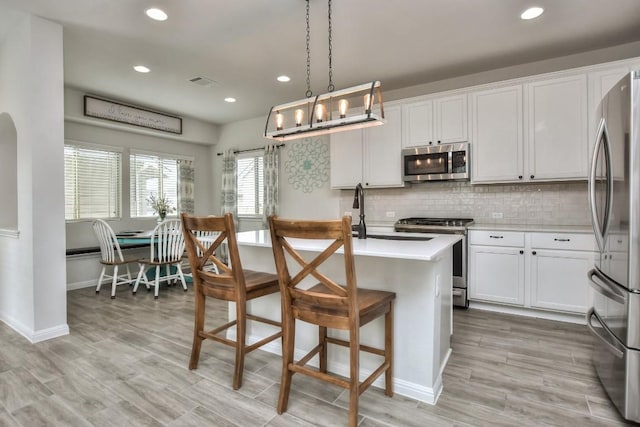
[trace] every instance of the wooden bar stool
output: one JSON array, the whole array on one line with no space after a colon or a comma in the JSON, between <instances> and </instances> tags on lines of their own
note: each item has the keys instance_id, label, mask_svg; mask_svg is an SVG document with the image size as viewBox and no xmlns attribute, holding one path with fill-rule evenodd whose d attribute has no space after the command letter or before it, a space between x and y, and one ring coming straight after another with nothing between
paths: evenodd
<instances>
[{"instance_id":1,"label":"wooden bar stool","mask_svg":"<svg viewBox=\"0 0 640 427\"><path fill-rule=\"evenodd\" d=\"M261 346L282 336L281 323L273 320L248 314L246 308L247 301L263 296L279 292L278 278L275 274L242 269L237 243L234 223L232 215L197 217L182 213L182 226L193 279L195 299L195 319L193 343L189 369L197 369L202 342L206 339L211 339L235 348L235 370L232 387L237 390L242 384L245 355ZM236 303L236 319L209 331L204 330L206 296ZM246 323L247 319L279 327L277 332L251 345L246 346ZM226 241L229 259L229 265L215 255L222 252L219 247ZM236 325L236 341L231 340L219 334ZM211 233L211 239L201 237L203 233Z\"/></svg>"},{"instance_id":2,"label":"wooden bar stool","mask_svg":"<svg viewBox=\"0 0 640 427\"><path fill-rule=\"evenodd\" d=\"M357 426L359 397L381 374L385 374L386 396L393 396L392 372L393 360L393 304L396 294L390 292L357 288L352 243L351 217L330 221L300 221L280 219L272 216L270 222L272 245L280 284L283 308L283 365L280 392L277 410L279 415L287 409L292 377L293 373L300 373L341 386L349 390L349 427ZM319 344L298 361L294 361L295 339L295 323L296 319L319 326ZM327 347L329 343L348 347L350 351L350 374L347 380L327 372ZM385 340L384 350L360 344L358 328L383 315L385 316ZM330 258L340 247L344 247L344 264L346 275L346 285L340 285L319 271L321 264ZM289 238L302 239L327 239L334 240L316 257L308 263L289 243ZM384 357L382 364L363 382L359 382L359 350ZM349 331L349 341L327 336L327 327ZM298 285L310 275L320 282L308 289L302 289ZM319 357L319 370L305 366L317 353ZM293 278L289 269L290 264L295 269Z\"/></svg>"}]
</instances>

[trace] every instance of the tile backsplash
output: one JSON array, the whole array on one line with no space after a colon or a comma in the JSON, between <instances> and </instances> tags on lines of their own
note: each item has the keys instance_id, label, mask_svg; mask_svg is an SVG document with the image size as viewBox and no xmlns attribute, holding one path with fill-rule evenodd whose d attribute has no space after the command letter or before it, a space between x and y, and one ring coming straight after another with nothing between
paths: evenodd
<instances>
[{"instance_id":1,"label":"tile backsplash","mask_svg":"<svg viewBox=\"0 0 640 427\"><path fill-rule=\"evenodd\" d=\"M562 182L548 183L472 185L468 182L456 182L452 181L414 184L406 188L382 189L365 189L365 214L367 224L392 224L398 219L411 216L426 217L473 218L476 223L503 224L579 225L590 225L590 219L586 182ZM358 214L357 209L352 209L353 191L341 191L340 203L341 213L352 211L355 220Z\"/></svg>"}]
</instances>

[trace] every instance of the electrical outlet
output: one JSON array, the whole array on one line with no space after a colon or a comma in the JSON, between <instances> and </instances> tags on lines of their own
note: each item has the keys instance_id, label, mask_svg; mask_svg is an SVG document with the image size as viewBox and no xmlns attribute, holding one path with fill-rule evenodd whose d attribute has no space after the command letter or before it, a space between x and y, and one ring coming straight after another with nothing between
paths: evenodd
<instances>
[{"instance_id":1,"label":"electrical outlet","mask_svg":"<svg viewBox=\"0 0 640 427\"><path fill-rule=\"evenodd\" d=\"M344 216L348 216L352 217L353 215L351 211L345 211L344 214Z\"/></svg>"},{"instance_id":2,"label":"electrical outlet","mask_svg":"<svg viewBox=\"0 0 640 427\"><path fill-rule=\"evenodd\" d=\"M387 211L386 213L386 217L390 218L394 218L395 216L395 212L393 211Z\"/></svg>"},{"instance_id":3,"label":"electrical outlet","mask_svg":"<svg viewBox=\"0 0 640 427\"><path fill-rule=\"evenodd\" d=\"M503 213L501 212L493 212L492 214L492 218L495 219L502 219L503 217Z\"/></svg>"}]
</instances>

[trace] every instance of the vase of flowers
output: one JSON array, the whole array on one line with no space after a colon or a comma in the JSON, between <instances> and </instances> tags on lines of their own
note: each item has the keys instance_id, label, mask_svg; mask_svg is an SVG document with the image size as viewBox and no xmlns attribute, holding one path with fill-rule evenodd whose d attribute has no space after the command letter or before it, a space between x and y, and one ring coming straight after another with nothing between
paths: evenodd
<instances>
[{"instance_id":1,"label":"vase of flowers","mask_svg":"<svg viewBox=\"0 0 640 427\"><path fill-rule=\"evenodd\" d=\"M159 222L163 221L168 213L171 213L175 211L175 208L171 206L168 200L165 195L156 197L152 194L148 197L147 201L154 211L159 217Z\"/></svg>"}]
</instances>

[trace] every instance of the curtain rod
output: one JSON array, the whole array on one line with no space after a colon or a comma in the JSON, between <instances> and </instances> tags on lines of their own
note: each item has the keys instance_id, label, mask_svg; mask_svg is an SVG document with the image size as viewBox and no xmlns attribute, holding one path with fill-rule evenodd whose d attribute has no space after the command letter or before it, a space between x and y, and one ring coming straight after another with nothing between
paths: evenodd
<instances>
[{"instance_id":1,"label":"curtain rod","mask_svg":"<svg viewBox=\"0 0 640 427\"><path fill-rule=\"evenodd\" d=\"M264 148L265 147L261 147L257 148L248 149L240 150L235 150L234 153L235 154L247 152L263 150ZM274 146L277 148L283 147L286 145L283 143L282 144L278 144ZM223 152L218 152L217 155L220 156L224 154Z\"/></svg>"}]
</instances>

